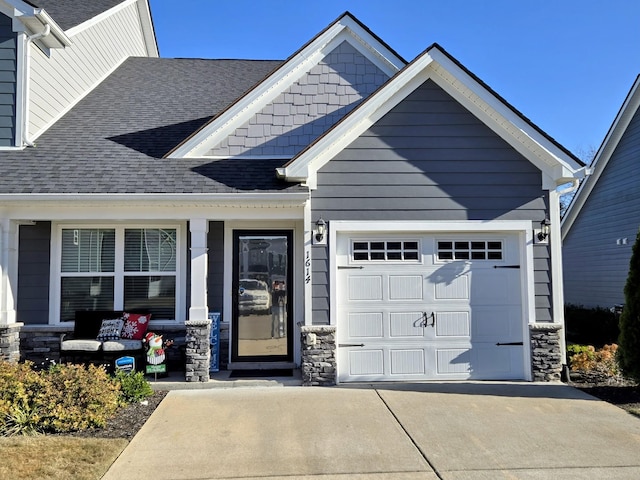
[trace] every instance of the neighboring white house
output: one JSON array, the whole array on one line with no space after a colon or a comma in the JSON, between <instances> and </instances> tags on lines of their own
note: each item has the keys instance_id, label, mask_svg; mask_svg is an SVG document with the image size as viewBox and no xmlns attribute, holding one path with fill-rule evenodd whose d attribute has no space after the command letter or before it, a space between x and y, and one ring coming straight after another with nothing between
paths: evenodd
<instances>
[{"instance_id":1,"label":"neighboring white house","mask_svg":"<svg viewBox=\"0 0 640 480\"><path fill-rule=\"evenodd\" d=\"M409 63L348 12L338 18L285 61L161 59L157 55L146 1L124 2L63 33L72 40L115 15L138 15L140 30L129 33L131 52L118 43L116 58L53 114L45 100L55 79L29 98L44 112L29 122L36 148L17 138L15 148L0 152L1 284L0 322L10 340L19 332L21 357L56 356L56 334L71 331L76 310L149 310L152 329L186 339L186 380L208 380L209 313L222 313L223 368L301 368L305 385L358 381L499 379L558 380L563 357L563 295L557 186L584 175L584 165L435 43ZM74 41L61 51L73 57ZM6 354L19 351L14 339ZM5 8L12 25L20 22Z\"/></svg>"},{"instance_id":2,"label":"neighboring white house","mask_svg":"<svg viewBox=\"0 0 640 480\"><path fill-rule=\"evenodd\" d=\"M590 167L594 171L581 185L562 220L565 301L570 304L592 307L610 308L624 303L624 288L628 273L632 250L640 225L640 76L635 81Z\"/></svg>"}]
</instances>

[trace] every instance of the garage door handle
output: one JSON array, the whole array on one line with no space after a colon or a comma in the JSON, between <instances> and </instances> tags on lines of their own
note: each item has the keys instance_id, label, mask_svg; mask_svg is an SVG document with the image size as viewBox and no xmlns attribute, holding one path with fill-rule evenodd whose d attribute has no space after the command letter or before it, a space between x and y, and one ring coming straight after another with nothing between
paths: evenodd
<instances>
[{"instance_id":1,"label":"garage door handle","mask_svg":"<svg viewBox=\"0 0 640 480\"><path fill-rule=\"evenodd\" d=\"M362 343L360 344L338 344L338 347L363 347L366 345Z\"/></svg>"}]
</instances>

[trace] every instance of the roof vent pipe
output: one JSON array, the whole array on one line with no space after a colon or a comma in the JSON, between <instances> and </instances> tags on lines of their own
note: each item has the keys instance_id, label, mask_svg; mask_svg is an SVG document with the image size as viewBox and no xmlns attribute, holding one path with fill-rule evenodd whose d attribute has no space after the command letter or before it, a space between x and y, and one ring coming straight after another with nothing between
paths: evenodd
<instances>
[{"instance_id":1,"label":"roof vent pipe","mask_svg":"<svg viewBox=\"0 0 640 480\"><path fill-rule=\"evenodd\" d=\"M50 25L47 24L42 32L27 36L25 46L25 50L24 87L22 115L23 120L22 141L23 146L33 147L35 146L32 141L30 141L28 132L29 124L29 100L30 74L30 51L29 47L31 43L47 36L50 34Z\"/></svg>"}]
</instances>

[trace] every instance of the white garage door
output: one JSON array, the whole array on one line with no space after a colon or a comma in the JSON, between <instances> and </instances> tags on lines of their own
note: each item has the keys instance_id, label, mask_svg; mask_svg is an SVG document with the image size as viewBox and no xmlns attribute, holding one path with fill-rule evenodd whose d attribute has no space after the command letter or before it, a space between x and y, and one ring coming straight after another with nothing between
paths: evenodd
<instances>
[{"instance_id":1,"label":"white garage door","mask_svg":"<svg viewBox=\"0 0 640 480\"><path fill-rule=\"evenodd\" d=\"M523 317L520 260L517 235L480 233L474 234L369 235L359 234L339 234L337 248L338 376L340 382L361 381L484 379L524 379Z\"/></svg>"}]
</instances>

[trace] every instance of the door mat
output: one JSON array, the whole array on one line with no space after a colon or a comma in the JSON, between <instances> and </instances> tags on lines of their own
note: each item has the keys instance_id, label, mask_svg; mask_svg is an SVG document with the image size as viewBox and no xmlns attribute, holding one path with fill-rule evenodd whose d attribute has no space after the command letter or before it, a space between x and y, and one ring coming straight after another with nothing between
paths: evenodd
<instances>
[{"instance_id":1,"label":"door mat","mask_svg":"<svg viewBox=\"0 0 640 480\"><path fill-rule=\"evenodd\" d=\"M289 377L293 376L293 369L253 369L251 370L232 370L228 378L251 378L280 377Z\"/></svg>"}]
</instances>

